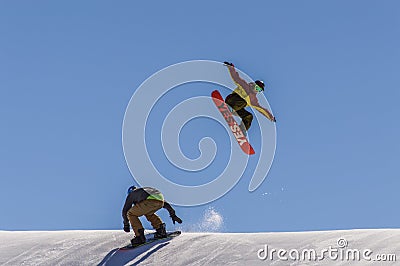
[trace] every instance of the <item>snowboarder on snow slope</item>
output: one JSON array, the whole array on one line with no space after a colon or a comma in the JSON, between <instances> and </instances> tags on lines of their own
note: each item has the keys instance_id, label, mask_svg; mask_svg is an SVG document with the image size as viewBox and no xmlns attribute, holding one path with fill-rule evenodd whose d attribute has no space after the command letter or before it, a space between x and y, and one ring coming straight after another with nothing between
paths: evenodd
<instances>
[{"instance_id":1,"label":"snowboarder on snow slope","mask_svg":"<svg viewBox=\"0 0 400 266\"><path fill-rule=\"evenodd\" d=\"M156 231L153 238L163 238L167 237L165 224L155 212L162 208L167 209L174 224L175 222L182 223L182 220L176 215L174 210L169 203L165 201L162 193L156 189L150 187L136 188L135 186L131 186L128 190L124 206L122 212L124 227L124 232L130 232L130 223L136 236L131 241L132 246L136 246L145 243L146 241L143 227L139 219L140 216L144 215Z\"/></svg>"},{"instance_id":2,"label":"snowboarder on snow slope","mask_svg":"<svg viewBox=\"0 0 400 266\"><path fill-rule=\"evenodd\" d=\"M225 101L237 114L242 120L240 127L245 134L250 127L253 119L253 115L244 108L249 106L254 108L273 122L277 122L276 121L275 117L266 109L260 106L258 100L256 96L257 93L264 91L265 86L263 81L257 80L254 82L247 83L245 80L240 77L233 64L225 61L224 64L227 66L232 79L236 83L237 87L233 92L226 97Z\"/></svg>"}]
</instances>

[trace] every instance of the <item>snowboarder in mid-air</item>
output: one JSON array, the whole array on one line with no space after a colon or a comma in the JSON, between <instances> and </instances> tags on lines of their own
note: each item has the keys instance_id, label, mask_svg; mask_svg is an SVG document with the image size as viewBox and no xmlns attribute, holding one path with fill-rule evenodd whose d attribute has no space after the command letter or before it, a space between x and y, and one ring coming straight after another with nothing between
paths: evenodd
<instances>
[{"instance_id":1,"label":"snowboarder in mid-air","mask_svg":"<svg viewBox=\"0 0 400 266\"><path fill-rule=\"evenodd\" d=\"M275 117L266 109L260 106L258 100L256 96L257 93L264 91L265 85L263 81L259 80L249 83L240 77L233 64L225 61L224 64L227 66L232 79L236 83L237 87L233 92L226 97L225 101L236 113L242 120L240 127L244 134L250 127L253 119L253 115L244 108L249 106L254 108L269 119L271 122L276 122Z\"/></svg>"},{"instance_id":2,"label":"snowboarder in mid-air","mask_svg":"<svg viewBox=\"0 0 400 266\"><path fill-rule=\"evenodd\" d=\"M127 193L128 194L122 211L123 223L125 232L130 232L130 223L136 236L131 241L132 247L144 244L146 240L143 227L139 219L139 217L144 215L156 231L154 234L155 239L163 238L167 237L166 227L159 216L155 212L162 208L167 209L174 224L175 222L182 223L182 220L176 215L174 210L169 203L165 201L162 193L156 189L149 187L137 188L134 186L130 186Z\"/></svg>"}]
</instances>

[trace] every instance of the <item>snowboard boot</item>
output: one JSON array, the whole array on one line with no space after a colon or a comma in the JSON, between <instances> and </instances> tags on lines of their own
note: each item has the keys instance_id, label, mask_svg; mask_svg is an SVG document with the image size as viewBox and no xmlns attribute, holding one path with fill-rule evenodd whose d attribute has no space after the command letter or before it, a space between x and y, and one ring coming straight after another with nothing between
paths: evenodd
<instances>
[{"instance_id":1,"label":"snowboard boot","mask_svg":"<svg viewBox=\"0 0 400 266\"><path fill-rule=\"evenodd\" d=\"M246 136L247 138L247 130L245 125L242 121L241 124L239 126L242 131L245 137Z\"/></svg>"},{"instance_id":2,"label":"snowboard boot","mask_svg":"<svg viewBox=\"0 0 400 266\"><path fill-rule=\"evenodd\" d=\"M138 246L145 243L146 241L145 235L144 233L144 229L139 229L138 232L139 230L139 235L135 236L132 240L131 238L131 243L133 247Z\"/></svg>"},{"instance_id":3,"label":"snowboard boot","mask_svg":"<svg viewBox=\"0 0 400 266\"><path fill-rule=\"evenodd\" d=\"M157 239L166 238L167 236L166 227L165 223L162 223L158 229L156 229L156 232L154 234L154 238Z\"/></svg>"}]
</instances>

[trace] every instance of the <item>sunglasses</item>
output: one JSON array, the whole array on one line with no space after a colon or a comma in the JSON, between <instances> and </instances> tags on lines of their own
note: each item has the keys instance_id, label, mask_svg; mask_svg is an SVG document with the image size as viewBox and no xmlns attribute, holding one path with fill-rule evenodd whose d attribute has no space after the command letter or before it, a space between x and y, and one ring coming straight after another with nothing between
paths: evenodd
<instances>
[{"instance_id":1,"label":"sunglasses","mask_svg":"<svg viewBox=\"0 0 400 266\"><path fill-rule=\"evenodd\" d=\"M263 90L261 87L256 84L255 86L255 90L258 92L262 92Z\"/></svg>"}]
</instances>

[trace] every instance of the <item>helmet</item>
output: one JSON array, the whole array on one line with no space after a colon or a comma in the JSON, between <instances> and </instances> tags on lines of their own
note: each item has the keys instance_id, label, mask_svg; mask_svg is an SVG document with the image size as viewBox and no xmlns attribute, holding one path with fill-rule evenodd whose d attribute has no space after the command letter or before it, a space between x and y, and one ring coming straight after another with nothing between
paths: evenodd
<instances>
[{"instance_id":1,"label":"helmet","mask_svg":"<svg viewBox=\"0 0 400 266\"><path fill-rule=\"evenodd\" d=\"M263 91L265 87L265 86L264 82L261 80L257 80L256 79L255 84L262 88Z\"/></svg>"},{"instance_id":2,"label":"helmet","mask_svg":"<svg viewBox=\"0 0 400 266\"><path fill-rule=\"evenodd\" d=\"M132 185L134 186L130 186L127 191L127 194L129 194L136 189L136 186Z\"/></svg>"}]
</instances>

